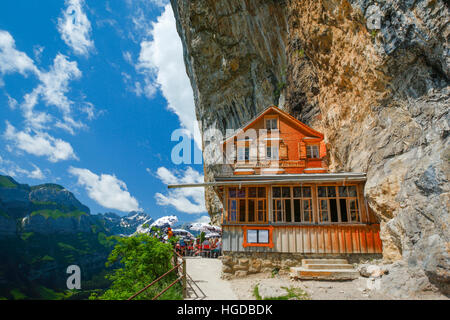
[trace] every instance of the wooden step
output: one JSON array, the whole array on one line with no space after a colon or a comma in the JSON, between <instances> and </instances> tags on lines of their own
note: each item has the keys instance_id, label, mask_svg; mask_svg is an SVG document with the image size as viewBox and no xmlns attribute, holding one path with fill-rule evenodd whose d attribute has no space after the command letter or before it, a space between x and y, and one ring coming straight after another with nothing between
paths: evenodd
<instances>
[{"instance_id":1,"label":"wooden step","mask_svg":"<svg viewBox=\"0 0 450 320\"><path fill-rule=\"evenodd\" d=\"M328 281L337 280L353 280L359 278L359 272L353 269L334 269L312 270L301 267L291 267L290 270L291 273L290 276L296 279L307 280L330 280Z\"/></svg>"},{"instance_id":2,"label":"wooden step","mask_svg":"<svg viewBox=\"0 0 450 320\"><path fill-rule=\"evenodd\" d=\"M348 261L345 259L302 259L302 265L321 264L348 264Z\"/></svg>"},{"instance_id":3,"label":"wooden step","mask_svg":"<svg viewBox=\"0 0 450 320\"><path fill-rule=\"evenodd\" d=\"M334 269L353 269L353 266L349 264L307 264L302 266L306 269L313 270Z\"/></svg>"}]
</instances>

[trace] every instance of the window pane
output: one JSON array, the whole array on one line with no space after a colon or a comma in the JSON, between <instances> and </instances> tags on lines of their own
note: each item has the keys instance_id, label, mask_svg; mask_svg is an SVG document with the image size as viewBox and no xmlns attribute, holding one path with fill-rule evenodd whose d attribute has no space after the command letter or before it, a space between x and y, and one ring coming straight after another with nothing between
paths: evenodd
<instances>
[{"instance_id":1,"label":"window pane","mask_svg":"<svg viewBox=\"0 0 450 320\"><path fill-rule=\"evenodd\" d=\"M281 204L281 200L275 200L274 203L275 201L275 205L274 207L276 211L276 217L275 215L276 221L281 222L282 220L282 215Z\"/></svg>"},{"instance_id":2,"label":"window pane","mask_svg":"<svg viewBox=\"0 0 450 320\"><path fill-rule=\"evenodd\" d=\"M335 186L329 186L328 188L327 186L328 193L328 197L336 197L336 190Z\"/></svg>"},{"instance_id":3,"label":"window pane","mask_svg":"<svg viewBox=\"0 0 450 320\"><path fill-rule=\"evenodd\" d=\"M278 147L272 147L272 155L271 159L277 160L278 158Z\"/></svg>"},{"instance_id":4,"label":"window pane","mask_svg":"<svg viewBox=\"0 0 450 320\"><path fill-rule=\"evenodd\" d=\"M290 222L292 221L291 214L291 203L290 199L286 199L285 201L284 199L284 206L285 220L286 222Z\"/></svg>"},{"instance_id":5,"label":"window pane","mask_svg":"<svg viewBox=\"0 0 450 320\"><path fill-rule=\"evenodd\" d=\"M308 222L312 221L311 210L311 204L310 200L303 200L303 216L304 222Z\"/></svg>"},{"instance_id":6,"label":"window pane","mask_svg":"<svg viewBox=\"0 0 450 320\"><path fill-rule=\"evenodd\" d=\"M351 197L356 197L357 195L357 193L356 186L348 186L348 195Z\"/></svg>"},{"instance_id":7,"label":"window pane","mask_svg":"<svg viewBox=\"0 0 450 320\"><path fill-rule=\"evenodd\" d=\"M300 199L295 199L293 200L294 204L294 221L297 222L301 222L301 214Z\"/></svg>"},{"instance_id":8,"label":"window pane","mask_svg":"<svg viewBox=\"0 0 450 320\"><path fill-rule=\"evenodd\" d=\"M232 221L236 221L236 208L237 210L236 204L236 200L231 200L230 203L230 213L229 220Z\"/></svg>"},{"instance_id":9,"label":"window pane","mask_svg":"<svg viewBox=\"0 0 450 320\"><path fill-rule=\"evenodd\" d=\"M259 187L258 190L258 197L261 198L266 198L266 188L264 187Z\"/></svg>"},{"instance_id":10,"label":"window pane","mask_svg":"<svg viewBox=\"0 0 450 320\"><path fill-rule=\"evenodd\" d=\"M318 188L318 196L321 197L326 197L326 187L320 186Z\"/></svg>"},{"instance_id":11,"label":"window pane","mask_svg":"<svg viewBox=\"0 0 450 320\"><path fill-rule=\"evenodd\" d=\"M341 220L343 222L348 222L347 209L347 200L345 199L341 199L339 200L340 204Z\"/></svg>"},{"instance_id":12,"label":"window pane","mask_svg":"<svg viewBox=\"0 0 450 320\"><path fill-rule=\"evenodd\" d=\"M271 151L271 147L269 146L267 146L266 149L266 158L271 159L271 155L272 155Z\"/></svg>"},{"instance_id":13,"label":"window pane","mask_svg":"<svg viewBox=\"0 0 450 320\"><path fill-rule=\"evenodd\" d=\"M248 221L250 222L254 222L255 220L255 204L254 200L250 199L248 201Z\"/></svg>"},{"instance_id":14,"label":"window pane","mask_svg":"<svg viewBox=\"0 0 450 320\"><path fill-rule=\"evenodd\" d=\"M327 200L320 200L320 206L321 210L327 210L328 208Z\"/></svg>"},{"instance_id":15,"label":"window pane","mask_svg":"<svg viewBox=\"0 0 450 320\"><path fill-rule=\"evenodd\" d=\"M306 146L307 154L307 158L312 158L311 146Z\"/></svg>"},{"instance_id":16,"label":"window pane","mask_svg":"<svg viewBox=\"0 0 450 320\"><path fill-rule=\"evenodd\" d=\"M312 147L312 158L319 158L319 149L317 145L313 146Z\"/></svg>"},{"instance_id":17,"label":"window pane","mask_svg":"<svg viewBox=\"0 0 450 320\"><path fill-rule=\"evenodd\" d=\"M237 192L237 197L240 198L245 198L245 193L246 195L245 188L241 188L243 189L238 189Z\"/></svg>"},{"instance_id":18,"label":"window pane","mask_svg":"<svg viewBox=\"0 0 450 320\"><path fill-rule=\"evenodd\" d=\"M296 198L300 198L301 196L301 187L293 187L293 196Z\"/></svg>"},{"instance_id":19,"label":"window pane","mask_svg":"<svg viewBox=\"0 0 450 320\"><path fill-rule=\"evenodd\" d=\"M326 211L322 211L321 214L321 221L325 222L329 221L328 216L328 212Z\"/></svg>"},{"instance_id":20,"label":"window pane","mask_svg":"<svg viewBox=\"0 0 450 320\"><path fill-rule=\"evenodd\" d=\"M245 200L239 200L239 221L241 222L245 222Z\"/></svg>"},{"instance_id":21,"label":"window pane","mask_svg":"<svg viewBox=\"0 0 450 320\"><path fill-rule=\"evenodd\" d=\"M330 199L330 207L331 221L334 222L339 222L338 218L338 214L337 205L336 199Z\"/></svg>"},{"instance_id":22,"label":"window pane","mask_svg":"<svg viewBox=\"0 0 450 320\"><path fill-rule=\"evenodd\" d=\"M282 196L283 198L288 197L290 198L291 196L291 191L290 187L282 187Z\"/></svg>"},{"instance_id":23,"label":"window pane","mask_svg":"<svg viewBox=\"0 0 450 320\"><path fill-rule=\"evenodd\" d=\"M273 197L276 198L282 197L281 196L281 188L279 187L273 187L272 189L273 193Z\"/></svg>"},{"instance_id":24,"label":"window pane","mask_svg":"<svg viewBox=\"0 0 450 320\"><path fill-rule=\"evenodd\" d=\"M248 197L252 198L256 198L257 188L255 187L251 187L249 188L248 189Z\"/></svg>"},{"instance_id":25,"label":"window pane","mask_svg":"<svg viewBox=\"0 0 450 320\"><path fill-rule=\"evenodd\" d=\"M247 243L257 243L258 234L257 230L247 230Z\"/></svg>"},{"instance_id":26,"label":"window pane","mask_svg":"<svg viewBox=\"0 0 450 320\"><path fill-rule=\"evenodd\" d=\"M245 160L249 160L249 149L247 146L245 149Z\"/></svg>"},{"instance_id":27,"label":"window pane","mask_svg":"<svg viewBox=\"0 0 450 320\"><path fill-rule=\"evenodd\" d=\"M303 222L311 222L311 215L309 211L304 211L303 216Z\"/></svg>"},{"instance_id":28,"label":"window pane","mask_svg":"<svg viewBox=\"0 0 450 320\"><path fill-rule=\"evenodd\" d=\"M304 187L302 188L303 190L303 197L308 198L312 197L311 196L311 187Z\"/></svg>"},{"instance_id":29,"label":"window pane","mask_svg":"<svg viewBox=\"0 0 450 320\"><path fill-rule=\"evenodd\" d=\"M258 221L265 221L265 200L258 200Z\"/></svg>"},{"instance_id":30,"label":"window pane","mask_svg":"<svg viewBox=\"0 0 450 320\"><path fill-rule=\"evenodd\" d=\"M347 197L348 195L347 191L347 187L345 186L339 186L339 196L342 197Z\"/></svg>"},{"instance_id":31,"label":"window pane","mask_svg":"<svg viewBox=\"0 0 450 320\"><path fill-rule=\"evenodd\" d=\"M271 129L271 122L269 118L267 121L266 119L266 129Z\"/></svg>"},{"instance_id":32,"label":"window pane","mask_svg":"<svg viewBox=\"0 0 450 320\"><path fill-rule=\"evenodd\" d=\"M355 210L357 209L356 205L356 201L354 200L350 200L350 210Z\"/></svg>"},{"instance_id":33,"label":"window pane","mask_svg":"<svg viewBox=\"0 0 450 320\"><path fill-rule=\"evenodd\" d=\"M258 242L261 243L269 243L269 231L267 230L258 230Z\"/></svg>"},{"instance_id":34,"label":"window pane","mask_svg":"<svg viewBox=\"0 0 450 320\"><path fill-rule=\"evenodd\" d=\"M238 150L238 160L244 160L245 154L245 149L241 147L239 147Z\"/></svg>"},{"instance_id":35,"label":"window pane","mask_svg":"<svg viewBox=\"0 0 450 320\"><path fill-rule=\"evenodd\" d=\"M236 196L236 188L230 188L229 191L229 198L235 198Z\"/></svg>"}]
</instances>

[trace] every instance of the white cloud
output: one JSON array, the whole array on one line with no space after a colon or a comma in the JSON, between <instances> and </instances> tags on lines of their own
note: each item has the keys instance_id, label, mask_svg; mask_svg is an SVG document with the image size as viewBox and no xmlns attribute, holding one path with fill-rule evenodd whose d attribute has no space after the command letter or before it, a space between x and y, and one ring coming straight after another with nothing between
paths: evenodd
<instances>
[{"instance_id":1,"label":"white cloud","mask_svg":"<svg viewBox=\"0 0 450 320\"><path fill-rule=\"evenodd\" d=\"M45 49L44 47L39 45L35 45L34 47L33 45L33 51L34 57L38 63L40 63L42 55L42 54Z\"/></svg>"},{"instance_id":2,"label":"white cloud","mask_svg":"<svg viewBox=\"0 0 450 320\"><path fill-rule=\"evenodd\" d=\"M172 189L165 195L161 193L156 193L155 198L158 204L164 206L172 206L178 210L178 211L192 214L196 214L206 212L204 192L204 188L181 188L177 189ZM204 176L190 167L189 167L183 172L172 172L163 166L157 169L156 176L165 184L175 184L198 183L204 182Z\"/></svg>"},{"instance_id":3,"label":"white cloud","mask_svg":"<svg viewBox=\"0 0 450 320\"><path fill-rule=\"evenodd\" d=\"M0 30L0 76L9 73L19 73L25 76L30 73L34 74L39 80L39 84L29 93L24 96L22 103L7 94L9 107L13 110L19 106L25 119L25 127L23 131L17 131L13 126L9 125L4 136L18 148L34 155L47 156L49 160L55 162L76 157L70 144L60 139L56 139L44 132L50 129L50 125L64 130L75 135L75 130L86 127L84 123L73 118L73 108L74 102L67 97L70 82L80 78L82 74L75 61L69 61L67 57L58 53L48 71L44 71L37 68L33 60L24 53L19 51L15 48L15 41L9 32ZM82 101L78 108L90 120L95 117L95 109L91 103ZM51 109L37 110L36 106L42 101L45 106L54 107L59 111L61 115L54 114ZM42 53L43 47L35 46L35 53L37 57ZM6 145L7 150L12 150L11 145Z\"/></svg>"},{"instance_id":4,"label":"white cloud","mask_svg":"<svg viewBox=\"0 0 450 320\"><path fill-rule=\"evenodd\" d=\"M8 107L9 106L11 110L15 110L18 105L18 104L17 100L13 98L7 94L8 103Z\"/></svg>"},{"instance_id":5,"label":"white cloud","mask_svg":"<svg viewBox=\"0 0 450 320\"><path fill-rule=\"evenodd\" d=\"M34 179L38 180L42 180L46 177L45 176L41 170L40 168L33 164L32 163L33 169L29 170L24 169L12 161L4 159L0 156L0 173L11 176L12 177L21 176L25 176Z\"/></svg>"},{"instance_id":6,"label":"white cloud","mask_svg":"<svg viewBox=\"0 0 450 320\"><path fill-rule=\"evenodd\" d=\"M77 159L72 147L70 144L60 139L53 137L46 133L38 131L33 134L31 131L17 131L7 120L6 124L7 128L4 134L4 138L14 144L19 149L31 154L38 156L46 156L50 162L57 162L62 160Z\"/></svg>"},{"instance_id":7,"label":"white cloud","mask_svg":"<svg viewBox=\"0 0 450 320\"><path fill-rule=\"evenodd\" d=\"M211 222L211 218L208 216L202 216L199 218L192 222L195 223L200 223L209 224Z\"/></svg>"},{"instance_id":8,"label":"white cloud","mask_svg":"<svg viewBox=\"0 0 450 320\"><path fill-rule=\"evenodd\" d=\"M38 76L40 83L33 91L25 95L24 100L21 106L27 125L34 129L40 130L45 128L46 124L54 118L45 112L35 112L34 108L39 102L41 98L47 106L55 106L63 114L63 118L56 121L56 126L65 130L74 135L74 129L78 129L84 127L82 123L74 120L71 115L73 102L66 97L69 90L69 82L80 78L82 74L75 61L69 61L65 55L57 54L49 71L45 72L38 71Z\"/></svg>"},{"instance_id":9,"label":"white cloud","mask_svg":"<svg viewBox=\"0 0 450 320\"><path fill-rule=\"evenodd\" d=\"M30 172L28 176L31 178L42 180L45 178L43 173L40 168L33 164L34 170Z\"/></svg>"},{"instance_id":10,"label":"white cloud","mask_svg":"<svg viewBox=\"0 0 450 320\"><path fill-rule=\"evenodd\" d=\"M98 175L87 169L85 169L70 167L68 172L79 178L78 179L78 184L86 188L89 197L105 208L114 209L125 212L136 211L142 211L137 200L130 195L124 182L118 179L113 175L104 174Z\"/></svg>"},{"instance_id":11,"label":"white cloud","mask_svg":"<svg viewBox=\"0 0 450 320\"><path fill-rule=\"evenodd\" d=\"M63 13L62 17L58 18L58 29L64 42L77 54L87 56L90 51L94 49L94 43L91 38L91 24L83 10L84 0L66 0L66 9Z\"/></svg>"},{"instance_id":12,"label":"white cloud","mask_svg":"<svg viewBox=\"0 0 450 320\"><path fill-rule=\"evenodd\" d=\"M184 64L182 44L176 29L176 23L172 9L170 5L166 5L162 14L152 26L150 34L152 41L142 41L140 52L136 66L136 70L145 76L142 90L136 90L136 93L143 93L150 98L154 93L155 87L158 86L168 103L168 108L178 116L181 124L185 128L192 134L197 145L201 150L201 137L195 113L194 99L190 81L186 73Z\"/></svg>"},{"instance_id":13,"label":"white cloud","mask_svg":"<svg viewBox=\"0 0 450 320\"><path fill-rule=\"evenodd\" d=\"M9 32L0 29L0 74L4 74L19 73L25 76L29 73L33 73L37 74L38 70L35 65L33 60L27 56L24 52L18 51L15 46L15 41Z\"/></svg>"}]
</instances>

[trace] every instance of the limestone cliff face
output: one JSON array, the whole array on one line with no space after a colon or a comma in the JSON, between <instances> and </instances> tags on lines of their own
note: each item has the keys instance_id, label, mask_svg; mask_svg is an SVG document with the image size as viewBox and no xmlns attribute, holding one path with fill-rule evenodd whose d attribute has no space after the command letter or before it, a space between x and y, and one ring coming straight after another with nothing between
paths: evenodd
<instances>
[{"instance_id":1,"label":"limestone cliff face","mask_svg":"<svg viewBox=\"0 0 450 320\"><path fill-rule=\"evenodd\" d=\"M450 34L448 5L442 0L386 0L382 1L360 0L194 0L171 0L185 52L185 62L194 91L197 115L203 131L213 125L221 129L237 128L270 104L278 105L309 125L325 134L330 153L329 167L335 171L367 171L365 195L381 223L384 257L386 261L401 260L413 274L426 279L448 293L450 280L450 252L449 177L450 173L449 106L450 50L448 44ZM207 191L210 214L218 212L218 201ZM374 18L379 20L376 30L369 30L367 26ZM206 166L205 175L210 178L215 169ZM424 281L413 289L422 290L428 286Z\"/></svg>"}]
</instances>

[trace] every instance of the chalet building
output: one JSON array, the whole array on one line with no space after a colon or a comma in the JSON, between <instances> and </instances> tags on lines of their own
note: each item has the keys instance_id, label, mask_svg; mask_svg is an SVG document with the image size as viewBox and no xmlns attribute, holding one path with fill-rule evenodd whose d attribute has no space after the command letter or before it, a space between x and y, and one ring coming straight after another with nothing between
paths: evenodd
<instances>
[{"instance_id":1,"label":"chalet building","mask_svg":"<svg viewBox=\"0 0 450 320\"><path fill-rule=\"evenodd\" d=\"M272 259L283 265L283 260L295 261L304 258L349 257L354 255L381 254L382 248L379 233L379 224L364 198L365 173L345 172L335 173L329 172L326 162L327 150L323 134L309 127L275 106L270 106L234 134L226 138L222 145L224 154L228 156L227 171L214 177L214 181L201 186L213 186L223 205L222 227L223 233L224 272L242 270L257 272L263 269L262 262ZM254 257L261 259L248 269L236 267L240 260L258 261Z\"/></svg>"}]
</instances>

